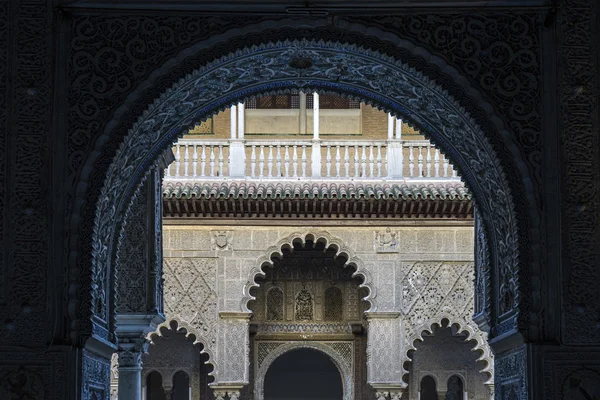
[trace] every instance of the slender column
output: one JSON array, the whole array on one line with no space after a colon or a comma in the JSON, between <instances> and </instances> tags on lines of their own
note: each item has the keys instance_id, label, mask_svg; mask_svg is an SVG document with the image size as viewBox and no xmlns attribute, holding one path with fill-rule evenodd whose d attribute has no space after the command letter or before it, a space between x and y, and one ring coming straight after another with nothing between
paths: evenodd
<instances>
[{"instance_id":1,"label":"slender column","mask_svg":"<svg viewBox=\"0 0 600 400\"><path fill-rule=\"evenodd\" d=\"M390 114L388 112L388 140L392 140L393 139L394 129L394 117Z\"/></svg>"},{"instance_id":2,"label":"slender column","mask_svg":"<svg viewBox=\"0 0 600 400\"><path fill-rule=\"evenodd\" d=\"M402 119L396 119L396 128L395 132L396 136L395 139L397 140L401 140L402 138Z\"/></svg>"},{"instance_id":3,"label":"slender column","mask_svg":"<svg viewBox=\"0 0 600 400\"><path fill-rule=\"evenodd\" d=\"M313 137L311 157L311 170L313 178L317 178L321 177L321 161L322 157L321 152L321 146L319 136L319 96L317 92L313 92Z\"/></svg>"},{"instance_id":4,"label":"slender column","mask_svg":"<svg viewBox=\"0 0 600 400\"><path fill-rule=\"evenodd\" d=\"M232 105L230 111L230 118L231 122L230 127L230 138L232 139L236 139L237 137L237 105Z\"/></svg>"},{"instance_id":5,"label":"slender column","mask_svg":"<svg viewBox=\"0 0 600 400\"><path fill-rule=\"evenodd\" d=\"M299 96L299 133L302 134L306 134L307 131L306 120L307 115L306 110L306 93L300 91Z\"/></svg>"},{"instance_id":6,"label":"slender column","mask_svg":"<svg viewBox=\"0 0 600 400\"><path fill-rule=\"evenodd\" d=\"M147 350L148 344L147 340L138 338L119 342L118 352L119 356L118 359L119 363L118 370L119 375L118 388L119 398L130 400L142 400L142 387L141 382L142 362L141 360L143 352Z\"/></svg>"},{"instance_id":7,"label":"slender column","mask_svg":"<svg viewBox=\"0 0 600 400\"><path fill-rule=\"evenodd\" d=\"M245 107L244 103L238 103L237 110L238 108L238 139L244 139L245 129Z\"/></svg>"},{"instance_id":8,"label":"slender column","mask_svg":"<svg viewBox=\"0 0 600 400\"><path fill-rule=\"evenodd\" d=\"M319 131L319 96L317 92L313 92L313 138L314 140L318 140L320 132Z\"/></svg>"},{"instance_id":9,"label":"slender column","mask_svg":"<svg viewBox=\"0 0 600 400\"><path fill-rule=\"evenodd\" d=\"M243 103L239 103L239 107L234 105L231 108L231 119L229 155L229 176L233 178L241 178L245 177L246 161L245 147L243 137L244 133L243 129L244 125L244 107ZM239 115L239 118L235 118ZM238 122L239 124L239 130L238 127Z\"/></svg>"}]
</instances>

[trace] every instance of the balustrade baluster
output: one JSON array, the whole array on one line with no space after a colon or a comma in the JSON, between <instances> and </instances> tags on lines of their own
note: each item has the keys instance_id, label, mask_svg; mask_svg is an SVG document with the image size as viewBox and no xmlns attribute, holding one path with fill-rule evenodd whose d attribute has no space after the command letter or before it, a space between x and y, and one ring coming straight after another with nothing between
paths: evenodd
<instances>
[{"instance_id":1,"label":"balustrade baluster","mask_svg":"<svg viewBox=\"0 0 600 400\"><path fill-rule=\"evenodd\" d=\"M290 162L289 145L285 145L285 157L284 155L285 161L285 176L286 178L290 177Z\"/></svg>"},{"instance_id":2,"label":"balustrade baluster","mask_svg":"<svg viewBox=\"0 0 600 400\"><path fill-rule=\"evenodd\" d=\"M198 162L198 150L197 152L198 146L199 145L195 144L193 146L192 166L192 171L193 177L197 177L198 176L197 172Z\"/></svg>"},{"instance_id":3,"label":"balustrade baluster","mask_svg":"<svg viewBox=\"0 0 600 400\"><path fill-rule=\"evenodd\" d=\"M217 176L224 176L224 154L223 145L219 145L219 153L218 155L219 169L217 172Z\"/></svg>"},{"instance_id":4,"label":"balustrade baluster","mask_svg":"<svg viewBox=\"0 0 600 400\"><path fill-rule=\"evenodd\" d=\"M264 174L264 168L265 158L264 149L264 145L260 145L259 164L259 178L263 178Z\"/></svg>"},{"instance_id":5,"label":"balustrade baluster","mask_svg":"<svg viewBox=\"0 0 600 400\"><path fill-rule=\"evenodd\" d=\"M326 177L329 178L331 177L331 146L329 145L327 145L326 156Z\"/></svg>"},{"instance_id":6,"label":"balustrade baluster","mask_svg":"<svg viewBox=\"0 0 600 400\"><path fill-rule=\"evenodd\" d=\"M374 164L375 160L373 150L373 145L370 145L369 148L369 177L373 177L374 175Z\"/></svg>"},{"instance_id":7,"label":"balustrade baluster","mask_svg":"<svg viewBox=\"0 0 600 400\"><path fill-rule=\"evenodd\" d=\"M377 160L376 158L377 164L377 177L382 177L382 162L381 145L379 144L377 144Z\"/></svg>"},{"instance_id":8,"label":"balustrade baluster","mask_svg":"<svg viewBox=\"0 0 600 400\"><path fill-rule=\"evenodd\" d=\"M189 144L187 143L185 143L184 165L184 177L188 177L189 175Z\"/></svg>"},{"instance_id":9,"label":"balustrade baluster","mask_svg":"<svg viewBox=\"0 0 600 400\"><path fill-rule=\"evenodd\" d=\"M414 151L414 146L411 144L409 144L409 177L412 178L414 177L414 154L413 149Z\"/></svg>"},{"instance_id":10,"label":"balustrade baluster","mask_svg":"<svg viewBox=\"0 0 600 400\"><path fill-rule=\"evenodd\" d=\"M435 151L434 160L434 169L435 177L437 178L439 177L440 159L440 153L438 149L436 147Z\"/></svg>"},{"instance_id":11,"label":"balustrade baluster","mask_svg":"<svg viewBox=\"0 0 600 400\"><path fill-rule=\"evenodd\" d=\"M206 163L206 149L204 144L202 145L201 160L201 176L203 177L207 176L205 175Z\"/></svg>"},{"instance_id":12,"label":"balustrade baluster","mask_svg":"<svg viewBox=\"0 0 600 400\"><path fill-rule=\"evenodd\" d=\"M336 177L339 178L340 176L341 159L340 152L340 145L335 145L336 149Z\"/></svg>"},{"instance_id":13,"label":"balustrade baluster","mask_svg":"<svg viewBox=\"0 0 600 400\"><path fill-rule=\"evenodd\" d=\"M179 177L180 175L180 166L181 162L180 160L181 156L180 147L182 147L178 144L176 145L175 162L175 177Z\"/></svg>"},{"instance_id":14,"label":"balustrade baluster","mask_svg":"<svg viewBox=\"0 0 600 400\"><path fill-rule=\"evenodd\" d=\"M252 145L251 148L251 176L255 178L256 176L256 145Z\"/></svg>"},{"instance_id":15,"label":"balustrade baluster","mask_svg":"<svg viewBox=\"0 0 600 400\"><path fill-rule=\"evenodd\" d=\"M418 163L419 177L423 177L423 158L422 149L422 145L419 145L418 156Z\"/></svg>"},{"instance_id":16,"label":"balustrade baluster","mask_svg":"<svg viewBox=\"0 0 600 400\"><path fill-rule=\"evenodd\" d=\"M269 145L268 167L268 177L271 178L273 177L272 173L273 165L273 145Z\"/></svg>"},{"instance_id":17,"label":"balustrade baluster","mask_svg":"<svg viewBox=\"0 0 600 400\"><path fill-rule=\"evenodd\" d=\"M350 177L350 164L349 147L350 146L346 145L344 147L344 161L345 177L348 178Z\"/></svg>"},{"instance_id":18,"label":"balustrade baluster","mask_svg":"<svg viewBox=\"0 0 600 400\"><path fill-rule=\"evenodd\" d=\"M306 145L302 145L302 161L301 159L302 165L302 177L306 177L307 163L306 149Z\"/></svg>"},{"instance_id":19,"label":"balustrade baluster","mask_svg":"<svg viewBox=\"0 0 600 400\"><path fill-rule=\"evenodd\" d=\"M282 162L281 153L281 145L279 144L277 144L276 149L276 164L277 172L276 170L277 176L277 177L281 177Z\"/></svg>"},{"instance_id":20,"label":"balustrade baluster","mask_svg":"<svg viewBox=\"0 0 600 400\"><path fill-rule=\"evenodd\" d=\"M293 177L295 178L299 175L297 174L298 166L298 162L297 145L293 145L292 147L292 151L293 171Z\"/></svg>"},{"instance_id":21,"label":"balustrade baluster","mask_svg":"<svg viewBox=\"0 0 600 400\"><path fill-rule=\"evenodd\" d=\"M213 177L215 176L215 164L216 158L215 160L214 146L212 145L210 145L210 175L208 176Z\"/></svg>"},{"instance_id":22,"label":"balustrade baluster","mask_svg":"<svg viewBox=\"0 0 600 400\"><path fill-rule=\"evenodd\" d=\"M431 155L431 146L429 145L427 145L426 161L426 165L427 177L431 177L432 158Z\"/></svg>"}]
</instances>

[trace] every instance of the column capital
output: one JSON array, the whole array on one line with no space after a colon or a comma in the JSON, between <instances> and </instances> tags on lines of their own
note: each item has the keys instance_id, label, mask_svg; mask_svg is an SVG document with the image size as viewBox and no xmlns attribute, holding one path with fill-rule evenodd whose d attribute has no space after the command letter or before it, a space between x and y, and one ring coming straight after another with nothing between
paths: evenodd
<instances>
[{"instance_id":1,"label":"column capital","mask_svg":"<svg viewBox=\"0 0 600 400\"><path fill-rule=\"evenodd\" d=\"M123 369L137 368L141 369L142 363L141 359L143 353L147 352L149 344L149 341L144 338L137 339L124 339L119 342L118 347L118 366L120 371Z\"/></svg>"}]
</instances>

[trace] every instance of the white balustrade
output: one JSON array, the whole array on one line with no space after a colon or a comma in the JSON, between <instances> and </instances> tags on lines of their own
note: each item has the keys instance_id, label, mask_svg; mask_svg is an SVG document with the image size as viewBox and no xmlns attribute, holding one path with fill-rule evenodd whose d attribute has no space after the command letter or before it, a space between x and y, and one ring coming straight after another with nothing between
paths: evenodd
<instances>
[{"instance_id":1,"label":"white balustrade","mask_svg":"<svg viewBox=\"0 0 600 400\"><path fill-rule=\"evenodd\" d=\"M357 180L381 180L385 181L437 179L442 180L458 180L457 174L445 156L427 140L403 140L373 141L357 140L353 141L339 140L246 140L240 139L216 140L182 139L172 148L176 159L165 171L165 179L170 180L250 179ZM393 158L388 161L388 155Z\"/></svg>"}]
</instances>

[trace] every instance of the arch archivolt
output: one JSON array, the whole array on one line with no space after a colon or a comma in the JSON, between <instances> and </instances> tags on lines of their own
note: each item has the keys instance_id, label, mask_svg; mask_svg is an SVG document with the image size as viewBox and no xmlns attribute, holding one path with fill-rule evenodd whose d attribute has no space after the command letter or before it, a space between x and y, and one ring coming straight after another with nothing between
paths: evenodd
<instances>
[{"instance_id":1,"label":"arch archivolt","mask_svg":"<svg viewBox=\"0 0 600 400\"><path fill-rule=\"evenodd\" d=\"M260 286L256 281L256 277L265 277L264 267L273 267L273 258L283 259L283 250L294 251L294 243L300 243L303 248L308 241L325 244L325 250L332 249L336 251L334 257L343 257L347 260L343 267L348 268L348 267L356 269L352 277L360 277L363 281L359 287L368 289L369 293L363 300L371 302L370 312L376 309L376 289L371 274L360 257L339 238L335 237L329 233L324 231L308 231L300 233L294 233L282 239L276 244L268 248L266 252L257 259L249 273L249 278L243 289L241 304L241 308L243 312L252 312L248 307L248 302L256 299L250 293L251 289Z\"/></svg>"},{"instance_id":2,"label":"arch archivolt","mask_svg":"<svg viewBox=\"0 0 600 400\"><path fill-rule=\"evenodd\" d=\"M339 342L295 341L287 341L285 342L272 342L268 343L269 349L266 353L261 354L261 358L257 358L255 385L255 398L259 400L264 399L264 383L267 372L272 363L279 357L291 351L301 349L310 349L319 351L329 356L338 369L342 381L343 391L343 400L349 400L353 399L353 373L354 369L353 348L352 342ZM260 341L256 344L260 346ZM345 344L347 348L343 348Z\"/></svg>"},{"instance_id":3,"label":"arch archivolt","mask_svg":"<svg viewBox=\"0 0 600 400\"><path fill-rule=\"evenodd\" d=\"M291 42L269 43L226 56L197 70L181 80L154 102L131 129L108 171L97 208L94 228L93 293L92 304L106 292L108 282L106 272L111 270L116 233L115 228L129 204L132 193L144 172L165 149L190 126L233 103L257 94L290 92L301 89L341 93L361 100L397 115L409 116L408 120L447 152L474 194L489 229L490 250L493 262L500 270L501 290L508 294L507 309L501 311L511 311L518 302L516 272L519 255L517 222L510 188L500 162L486 137L466 110L445 91L422 74L398 60L374 51L340 43L300 40ZM307 71L290 71L290 62L299 56L311 58L313 66ZM493 107L484 107L490 113ZM490 117L496 123L500 119ZM97 315L101 310L93 309Z\"/></svg>"},{"instance_id":4,"label":"arch archivolt","mask_svg":"<svg viewBox=\"0 0 600 400\"><path fill-rule=\"evenodd\" d=\"M468 334L465 341L475 341L475 345L471 351L479 352L479 356L477 360L485 362L485 367L478 372L487 374L486 384L494 384L494 355L488 343L488 337L486 332L481 331L479 327L471 320L454 315L451 313L440 313L428 319L424 323L419 326L410 327L410 329L404 329L405 336L403 358L402 362L404 375L410 372L404 368L405 362L412 361L408 354L409 351L418 351L415 345L415 341L424 341L423 333L433 334L434 328L442 326L442 320L448 320L448 326L457 326L459 332ZM461 374L456 374L463 378L463 384L467 382ZM434 379L437 382L436 376Z\"/></svg>"}]
</instances>

